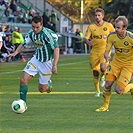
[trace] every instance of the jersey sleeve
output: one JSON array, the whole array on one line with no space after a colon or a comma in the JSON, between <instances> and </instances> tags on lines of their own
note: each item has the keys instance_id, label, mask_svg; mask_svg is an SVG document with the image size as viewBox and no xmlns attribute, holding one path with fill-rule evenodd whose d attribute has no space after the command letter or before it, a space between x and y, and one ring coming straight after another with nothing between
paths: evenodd
<instances>
[{"instance_id":1,"label":"jersey sleeve","mask_svg":"<svg viewBox=\"0 0 133 133\"><path fill-rule=\"evenodd\" d=\"M115 32L115 30L114 26L110 23L110 32Z\"/></svg>"},{"instance_id":2,"label":"jersey sleeve","mask_svg":"<svg viewBox=\"0 0 133 133\"><path fill-rule=\"evenodd\" d=\"M45 29L49 32L47 32L48 42L51 46L52 49L58 48L59 47L58 44L57 40L58 42L58 37L56 33L51 30L47 28Z\"/></svg>"},{"instance_id":3,"label":"jersey sleeve","mask_svg":"<svg viewBox=\"0 0 133 133\"><path fill-rule=\"evenodd\" d=\"M107 38L106 46L106 50L109 51L112 49L112 44L113 46L111 34L109 34Z\"/></svg>"},{"instance_id":4,"label":"jersey sleeve","mask_svg":"<svg viewBox=\"0 0 133 133\"><path fill-rule=\"evenodd\" d=\"M91 30L90 26L88 26L85 36L86 39L89 39L91 35Z\"/></svg>"},{"instance_id":5,"label":"jersey sleeve","mask_svg":"<svg viewBox=\"0 0 133 133\"><path fill-rule=\"evenodd\" d=\"M23 41L22 45L25 47L32 42L32 41L28 33L25 37L24 41Z\"/></svg>"},{"instance_id":6,"label":"jersey sleeve","mask_svg":"<svg viewBox=\"0 0 133 133\"><path fill-rule=\"evenodd\" d=\"M59 47L58 46L58 41L57 43L58 39L58 35L57 37L56 33L51 33L51 35L53 39L54 43L52 47L52 49Z\"/></svg>"}]
</instances>

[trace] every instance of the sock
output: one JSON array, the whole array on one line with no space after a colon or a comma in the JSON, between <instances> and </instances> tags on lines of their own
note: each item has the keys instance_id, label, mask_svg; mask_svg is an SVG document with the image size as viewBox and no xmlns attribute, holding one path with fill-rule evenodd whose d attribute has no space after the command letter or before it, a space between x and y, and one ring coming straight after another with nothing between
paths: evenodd
<instances>
[{"instance_id":1,"label":"sock","mask_svg":"<svg viewBox=\"0 0 133 133\"><path fill-rule=\"evenodd\" d=\"M94 84L96 91L96 92L100 92L99 83L99 78L97 77L93 77Z\"/></svg>"},{"instance_id":2,"label":"sock","mask_svg":"<svg viewBox=\"0 0 133 133\"><path fill-rule=\"evenodd\" d=\"M133 89L133 83L131 83L127 85L124 89L123 94L125 94L132 89Z\"/></svg>"},{"instance_id":3,"label":"sock","mask_svg":"<svg viewBox=\"0 0 133 133\"><path fill-rule=\"evenodd\" d=\"M103 75L104 77L106 72L102 72L101 70L100 75L101 79L103 77Z\"/></svg>"},{"instance_id":4,"label":"sock","mask_svg":"<svg viewBox=\"0 0 133 133\"><path fill-rule=\"evenodd\" d=\"M107 90L107 88L105 92L105 90L104 88L103 95L104 101L104 105L102 105L108 109L110 101L111 95L111 90Z\"/></svg>"},{"instance_id":5,"label":"sock","mask_svg":"<svg viewBox=\"0 0 133 133\"><path fill-rule=\"evenodd\" d=\"M51 80L49 80L47 86L48 84L48 88L47 93L50 93L52 90L52 84Z\"/></svg>"},{"instance_id":6,"label":"sock","mask_svg":"<svg viewBox=\"0 0 133 133\"><path fill-rule=\"evenodd\" d=\"M20 99L24 100L26 103L26 95L28 91L28 86L27 85L23 86L20 85L20 91L19 89L20 95Z\"/></svg>"}]
</instances>

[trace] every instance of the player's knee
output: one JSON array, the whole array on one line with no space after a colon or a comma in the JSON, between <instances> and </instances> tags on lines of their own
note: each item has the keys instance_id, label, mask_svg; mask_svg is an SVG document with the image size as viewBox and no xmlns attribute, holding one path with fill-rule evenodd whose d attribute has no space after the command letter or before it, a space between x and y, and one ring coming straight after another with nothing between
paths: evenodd
<instances>
[{"instance_id":1,"label":"player's knee","mask_svg":"<svg viewBox=\"0 0 133 133\"><path fill-rule=\"evenodd\" d=\"M93 75L94 77L98 77L99 75L99 71L93 70Z\"/></svg>"},{"instance_id":2,"label":"player's knee","mask_svg":"<svg viewBox=\"0 0 133 133\"><path fill-rule=\"evenodd\" d=\"M103 72L105 72L107 68L106 64L101 64L100 66L100 70Z\"/></svg>"},{"instance_id":3,"label":"player's knee","mask_svg":"<svg viewBox=\"0 0 133 133\"><path fill-rule=\"evenodd\" d=\"M114 89L117 94L123 94L123 89L119 87L115 87Z\"/></svg>"},{"instance_id":4,"label":"player's knee","mask_svg":"<svg viewBox=\"0 0 133 133\"><path fill-rule=\"evenodd\" d=\"M112 84L106 82L105 84L105 88L108 89L110 89L112 86Z\"/></svg>"}]
</instances>

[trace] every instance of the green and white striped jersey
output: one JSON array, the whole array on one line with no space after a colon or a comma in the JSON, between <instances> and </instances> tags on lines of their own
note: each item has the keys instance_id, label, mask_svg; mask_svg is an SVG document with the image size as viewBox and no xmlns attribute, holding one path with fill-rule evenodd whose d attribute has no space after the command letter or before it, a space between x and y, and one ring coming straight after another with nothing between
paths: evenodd
<instances>
[{"instance_id":1,"label":"green and white striped jersey","mask_svg":"<svg viewBox=\"0 0 133 133\"><path fill-rule=\"evenodd\" d=\"M47 28L45 28L43 27L41 31L39 32L41 33L36 34L32 31L34 30L30 30L26 36L25 37L24 41L22 45L25 47L32 43L32 44L34 43L37 47L35 52L34 55L38 61L39 60L41 62L45 62L53 58L54 50L56 48L58 48L58 42L57 44L58 37L55 32L54 32L51 30Z\"/></svg>"}]
</instances>

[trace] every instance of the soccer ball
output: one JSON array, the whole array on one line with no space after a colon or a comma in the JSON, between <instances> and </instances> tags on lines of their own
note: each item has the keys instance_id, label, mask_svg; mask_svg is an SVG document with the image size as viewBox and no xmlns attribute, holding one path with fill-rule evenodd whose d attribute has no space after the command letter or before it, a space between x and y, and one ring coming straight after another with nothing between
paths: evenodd
<instances>
[{"instance_id":1,"label":"soccer ball","mask_svg":"<svg viewBox=\"0 0 133 133\"><path fill-rule=\"evenodd\" d=\"M27 108L26 103L26 102L21 99L17 99L19 100L15 100L13 101L11 106L13 111L16 113L20 113L18 114L24 113Z\"/></svg>"}]
</instances>

